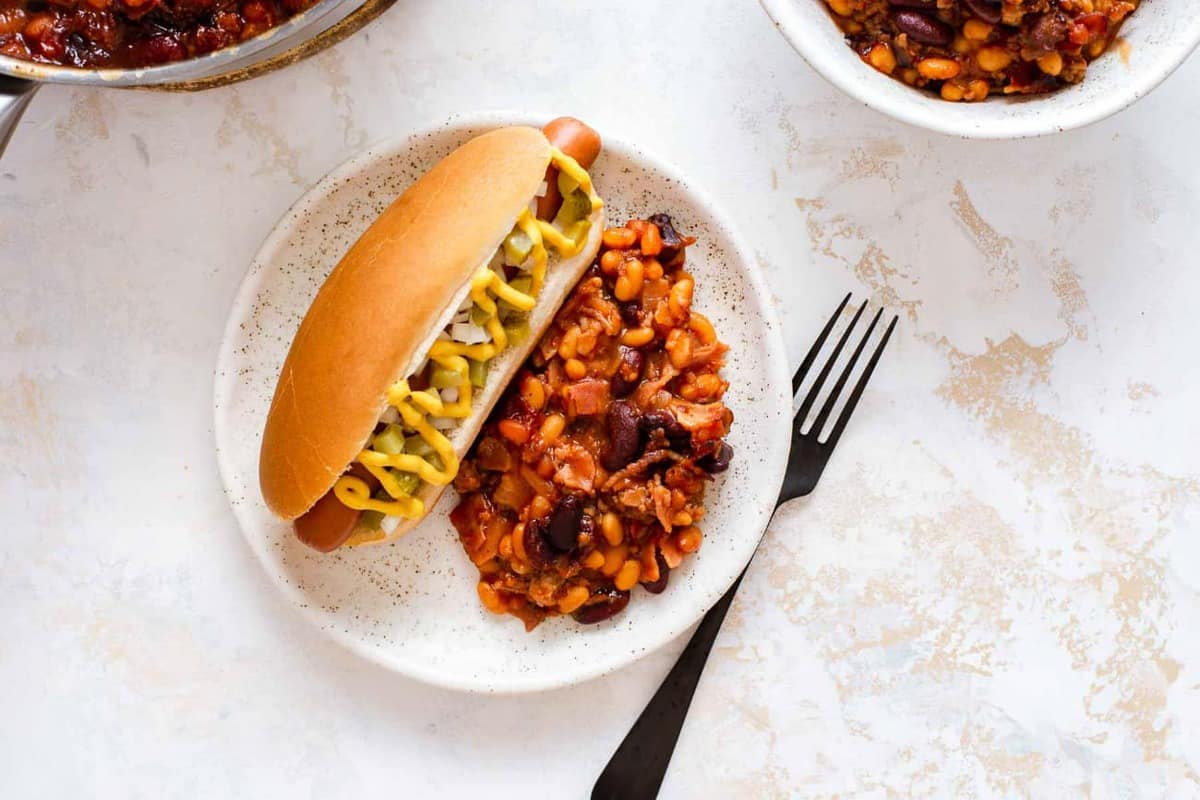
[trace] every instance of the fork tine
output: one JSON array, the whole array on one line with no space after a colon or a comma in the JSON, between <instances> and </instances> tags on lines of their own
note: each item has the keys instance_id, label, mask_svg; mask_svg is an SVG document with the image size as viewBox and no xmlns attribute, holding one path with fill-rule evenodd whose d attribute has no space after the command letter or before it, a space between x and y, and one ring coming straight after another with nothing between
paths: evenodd
<instances>
[{"instance_id":1,"label":"fork tine","mask_svg":"<svg viewBox=\"0 0 1200 800\"><path fill-rule=\"evenodd\" d=\"M874 316L865 334L861 339L822 407L811 428L812 435L819 441L821 433L858 360L862 354L876 327L885 309L880 308Z\"/></svg>"},{"instance_id":2,"label":"fork tine","mask_svg":"<svg viewBox=\"0 0 1200 800\"><path fill-rule=\"evenodd\" d=\"M797 393L804 378L811 367L825 341L852 296L849 292L843 299L810 349L795 373L792 380L792 392L793 396Z\"/></svg>"},{"instance_id":3,"label":"fork tine","mask_svg":"<svg viewBox=\"0 0 1200 800\"><path fill-rule=\"evenodd\" d=\"M876 349L867 364L864 371L849 397L845 406L834 426L826 444L827 448L833 448L844 430L887 344L898 322L898 316L894 316Z\"/></svg>"},{"instance_id":4,"label":"fork tine","mask_svg":"<svg viewBox=\"0 0 1200 800\"><path fill-rule=\"evenodd\" d=\"M803 401L796 415L796 426L794 430L798 432L803 426L805 418L815 402L822 387L859 320L868 305L865 301L857 311L818 375L815 381Z\"/></svg>"}]
</instances>

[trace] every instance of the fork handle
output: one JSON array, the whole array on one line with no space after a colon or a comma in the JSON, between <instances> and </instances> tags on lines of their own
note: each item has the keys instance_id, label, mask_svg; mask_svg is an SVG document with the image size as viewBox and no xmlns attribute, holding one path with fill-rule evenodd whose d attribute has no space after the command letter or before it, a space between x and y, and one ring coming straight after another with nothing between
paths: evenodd
<instances>
[{"instance_id":1,"label":"fork handle","mask_svg":"<svg viewBox=\"0 0 1200 800\"><path fill-rule=\"evenodd\" d=\"M597 780L591 795L592 800L651 800L656 797L670 763L677 740L708 657L745 572L743 571L724 595L705 615L680 657L616 751Z\"/></svg>"}]
</instances>

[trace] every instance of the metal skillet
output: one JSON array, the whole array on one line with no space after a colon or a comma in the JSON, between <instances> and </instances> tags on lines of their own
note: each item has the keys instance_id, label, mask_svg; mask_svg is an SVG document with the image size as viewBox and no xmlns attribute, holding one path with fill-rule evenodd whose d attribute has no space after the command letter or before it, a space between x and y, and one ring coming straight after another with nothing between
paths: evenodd
<instances>
[{"instance_id":1,"label":"metal skillet","mask_svg":"<svg viewBox=\"0 0 1200 800\"><path fill-rule=\"evenodd\" d=\"M320 0L315 5L256 37L224 49L190 59L157 66L132 69L84 69L36 63L0 55L0 158L24 111L39 88L46 83L123 88L140 88L170 91L195 91L235 83L291 64L341 41L387 10L396 0Z\"/></svg>"}]
</instances>

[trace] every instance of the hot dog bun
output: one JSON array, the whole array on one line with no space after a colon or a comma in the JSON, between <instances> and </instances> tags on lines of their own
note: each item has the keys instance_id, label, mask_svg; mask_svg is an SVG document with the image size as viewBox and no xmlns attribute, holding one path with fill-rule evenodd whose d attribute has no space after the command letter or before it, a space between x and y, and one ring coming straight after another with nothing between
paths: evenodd
<instances>
[{"instance_id":1,"label":"hot dog bun","mask_svg":"<svg viewBox=\"0 0 1200 800\"><path fill-rule=\"evenodd\" d=\"M387 406L387 387L411 374L467 294L472 275L492 258L522 211L536 195L551 159L551 144L542 132L532 127L508 127L477 136L446 157L388 207L341 259L317 294L298 331L283 366L267 420L260 457L260 485L268 508L284 519L297 519L326 494L361 450ZM529 317L531 335L519 346L511 346L492 360L485 387L477 393L470 417L447 434L458 453L464 455L487 415L598 250L604 211L595 209L586 245L579 254L565 261L552 254L544 286ZM429 512L444 488L423 483L419 494ZM402 534L418 522L405 519L389 538ZM367 532L354 536L360 543Z\"/></svg>"}]
</instances>

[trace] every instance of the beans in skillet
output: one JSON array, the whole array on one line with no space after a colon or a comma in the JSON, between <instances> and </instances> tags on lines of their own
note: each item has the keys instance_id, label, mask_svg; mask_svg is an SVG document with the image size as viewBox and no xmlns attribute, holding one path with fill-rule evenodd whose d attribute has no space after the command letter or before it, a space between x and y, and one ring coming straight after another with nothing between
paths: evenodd
<instances>
[{"instance_id":1,"label":"beans in skillet","mask_svg":"<svg viewBox=\"0 0 1200 800\"><path fill-rule=\"evenodd\" d=\"M0 54L41 63L87 68L137 68L163 64L209 53L241 42L265 32L314 4L317 0L0 0Z\"/></svg>"}]
</instances>

